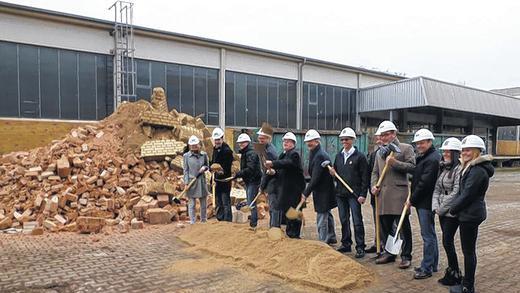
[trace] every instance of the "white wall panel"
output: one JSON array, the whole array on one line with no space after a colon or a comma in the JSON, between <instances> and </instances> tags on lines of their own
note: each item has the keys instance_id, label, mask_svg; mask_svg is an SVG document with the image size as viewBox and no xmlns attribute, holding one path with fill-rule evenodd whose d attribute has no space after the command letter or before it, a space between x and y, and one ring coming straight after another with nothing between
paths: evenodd
<instances>
[{"instance_id":1,"label":"white wall panel","mask_svg":"<svg viewBox=\"0 0 520 293\"><path fill-rule=\"evenodd\" d=\"M372 76L363 74L360 74L360 88L372 86L390 82L393 81L395 81L395 79L387 79L379 77Z\"/></svg>"},{"instance_id":2,"label":"white wall panel","mask_svg":"<svg viewBox=\"0 0 520 293\"><path fill-rule=\"evenodd\" d=\"M351 88L357 88L357 74L355 73L323 67L312 65L305 64L303 67L303 81L332 85Z\"/></svg>"},{"instance_id":3,"label":"white wall panel","mask_svg":"<svg viewBox=\"0 0 520 293\"><path fill-rule=\"evenodd\" d=\"M294 80L298 80L298 67L297 62L293 62L274 58L267 57L227 50L226 53L226 69L228 70L241 72L283 78Z\"/></svg>"}]
</instances>

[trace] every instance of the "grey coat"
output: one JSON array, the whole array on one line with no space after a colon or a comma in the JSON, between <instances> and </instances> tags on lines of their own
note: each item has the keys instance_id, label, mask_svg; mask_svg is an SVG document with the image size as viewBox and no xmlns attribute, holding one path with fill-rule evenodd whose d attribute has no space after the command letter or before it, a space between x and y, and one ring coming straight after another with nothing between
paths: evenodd
<instances>
[{"instance_id":1,"label":"grey coat","mask_svg":"<svg viewBox=\"0 0 520 293\"><path fill-rule=\"evenodd\" d=\"M435 187L432 199L432 211L436 211L441 216L452 217L456 217L448 212L451 207L453 202L453 201L459 192L460 184L461 171L462 169L460 163L452 170L449 168L444 168L438 178ZM450 176L450 171L451 173L451 179Z\"/></svg>"},{"instance_id":2,"label":"grey coat","mask_svg":"<svg viewBox=\"0 0 520 293\"><path fill-rule=\"evenodd\" d=\"M412 172L415 167L415 154L411 145L403 143L401 144L397 138L392 142L400 147L401 153L395 154L395 157L397 161L392 167L389 167L381 185L381 189L377 197L380 215L399 215L401 214L408 195L408 186L407 173ZM371 178L371 186L375 186L384 168L385 160L381 154L382 149L380 148L375 156L375 160Z\"/></svg>"},{"instance_id":3,"label":"grey coat","mask_svg":"<svg viewBox=\"0 0 520 293\"><path fill-rule=\"evenodd\" d=\"M204 166L208 169L208 162L209 162L207 154L203 152L196 154L189 151L183 155L184 180L186 187L190 181L198 175L200 168ZM196 181L194 185L186 193L189 198L199 198L207 196L209 193L208 188L206 182L205 176L202 174Z\"/></svg>"}]
</instances>

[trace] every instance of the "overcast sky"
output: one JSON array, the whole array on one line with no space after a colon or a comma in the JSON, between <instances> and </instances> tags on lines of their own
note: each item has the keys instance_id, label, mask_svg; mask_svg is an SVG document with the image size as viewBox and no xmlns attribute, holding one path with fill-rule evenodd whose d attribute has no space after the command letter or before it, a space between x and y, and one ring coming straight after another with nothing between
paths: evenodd
<instances>
[{"instance_id":1,"label":"overcast sky","mask_svg":"<svg viewBox=\"0 0 520 293\"><path fill-rule=\"evenodd\" d=\"M520 0L488 1L463 0L409 1L325 1L241 0L179 1L135 0L134 23L138 25L258 47L356 66L385 71L404 73L409 77L420 75L486 89L520 86ZM111 0L72 1L68 0L7 0L10 2L98 18L113 20L113 14L106 9L115 1Z\"/></svg>"}]
</instances>

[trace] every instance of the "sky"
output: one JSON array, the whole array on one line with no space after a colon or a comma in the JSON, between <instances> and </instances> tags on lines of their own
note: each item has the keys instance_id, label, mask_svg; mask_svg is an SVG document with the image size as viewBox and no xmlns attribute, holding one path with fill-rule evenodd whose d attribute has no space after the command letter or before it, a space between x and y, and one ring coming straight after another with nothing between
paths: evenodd
<instances>
[{"instance_id":1,"label":"sky","mask_svg":"<svg viewBox=\"0 0 520 293\"><path fill-rule=\"evenodd\" d=\"M147 27L241 44L355 66L401 74L411 77L420 75L483 89L490 89L520 86L520 0L480 1L459 0L413 1L392 0L338 1L240 0L180 1L134 0L134 24ZM107 9L115 0L8 0L8 2L109 20L113 20L113 13Z\"/></svg>"}]
</instances>

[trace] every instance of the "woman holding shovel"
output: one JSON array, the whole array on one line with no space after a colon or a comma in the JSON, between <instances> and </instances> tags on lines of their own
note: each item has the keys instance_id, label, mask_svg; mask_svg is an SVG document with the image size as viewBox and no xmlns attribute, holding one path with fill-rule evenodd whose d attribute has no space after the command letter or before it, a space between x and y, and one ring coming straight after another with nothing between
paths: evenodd
<instances>
[{"instance_id":1,"label":"woman holding shovel","mask_svg":"<svg viewBox=\"0 0 520 293\"><path fill-rule=\"evenodd\" d=\"M446 268L444 277L437 281L443 285L450 286L460 284L462 277L459 267L457 255L454 240L456 232L459 226L458 219L453 215L448 213L453 201L459 192L460 177L461 169L460 161L461 143L457 138L452 137L445 140L440 148L442 152L442 160L440 164L440 174L436 183L432 199L432 211L439 216L442 233L442 243L445 250L448 262L448 267Z\"/></svg>"},{"instance_id":2,"label":"woman holding shovel","mask_svg":"<svg viewBox=\"0 0 520 293\"><path fill-rule=\"evenodd\" d=\"M453 202L449 211L451 214L456 215L460 225L460 237L462 249L464 257L464 276L462 281L462 285L457 285L450 288L450 292L458 292L471 293L475 292L474 286L475 280L475 274L477 262L476 245L479 225L487 218L486 204L484 198L489 185L489 180L494 174L494 169L491 163L493 159L491 155L482 155L486 148L483 140L479 137L475 135L469 135L462 140L462 169L460 183L460 190L458 195Z\"/></svg>"},{"instance_id":3,"label":"woman holding shovel","mask_svg":"<svg viewBox=\"0 0 520 293\"><path fill-rule=\"evenodd\" d=\"M188 204L188 212L190 220L190 224L194 224L196 221L196 199L199 199L200 203L200 218L203 223L207 221L207 195L209 194L204 173L209 169L208 164L208 157L206 153L201 151L201 147L200 140L194 135L189 138L188 145L190 150L183 155L183 160L184 182L187 183L185 190L189 201Z\"/></svg>"}]
</instances>

